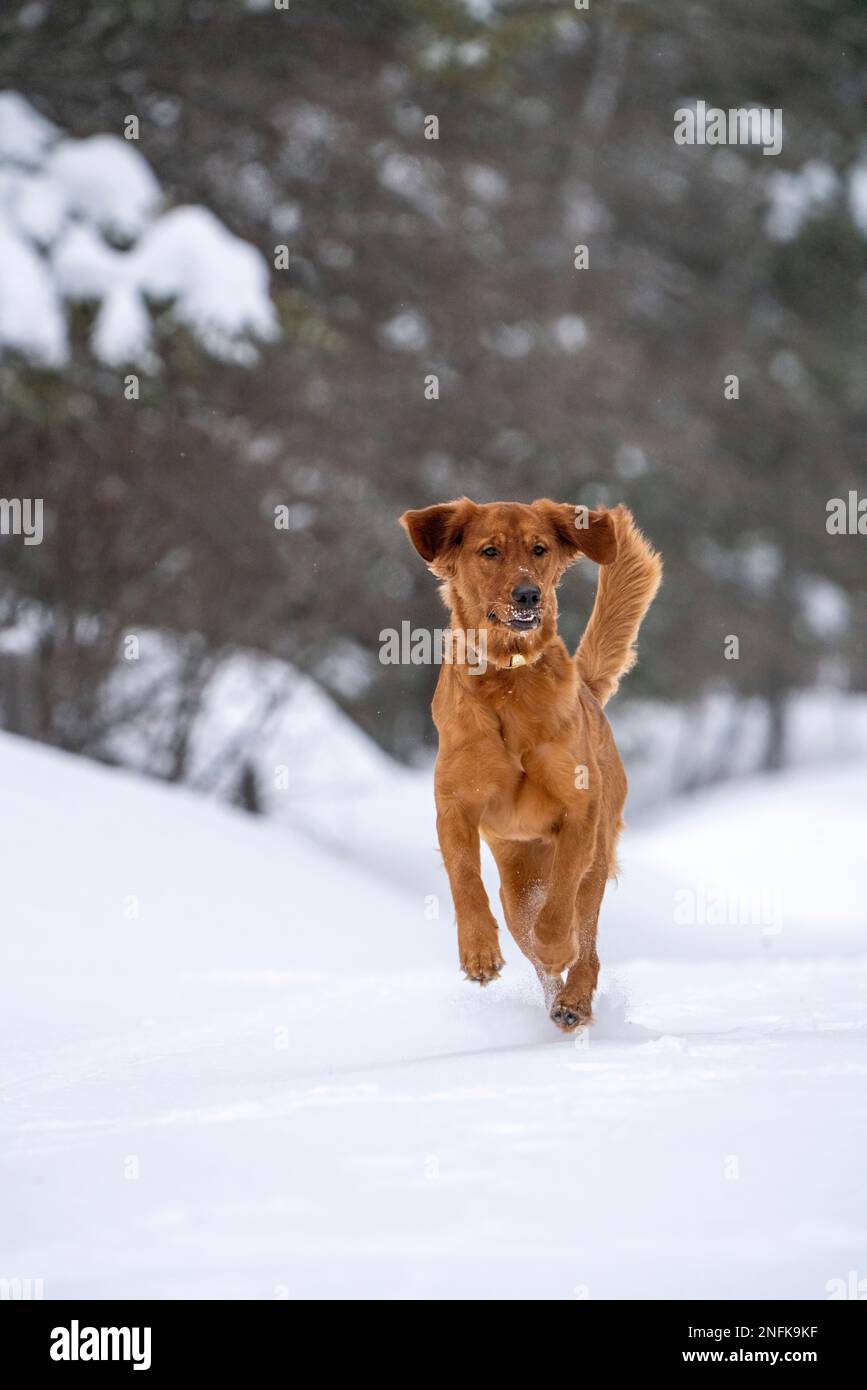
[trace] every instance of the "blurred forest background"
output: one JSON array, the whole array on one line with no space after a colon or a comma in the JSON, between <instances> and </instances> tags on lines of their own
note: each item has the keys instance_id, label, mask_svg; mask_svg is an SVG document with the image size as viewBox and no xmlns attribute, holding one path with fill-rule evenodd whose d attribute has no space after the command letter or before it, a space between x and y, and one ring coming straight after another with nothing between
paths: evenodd
<instances>
[{"instance_id":1,"label":"blurred forest background","mask_svg":"<svg viewBox=\"0 0 867 1390\"><path fill-rule=\"evenodd\" d=\"M45 498L44 543L0 537L0 718L7 729L100 759L133 763L170 780L191 780L191 734L220 666L242 651L311 678L390 754L412 761L430 744L431 668L379 664L383 628L444 624L433 582L396 525L401 511L452 497L628 504L666 559L666 582L646 625L627 697L687 709L714 691L728 698L720 748L729 749L746 710L763 711L757 767L786 759L788 710L799 691L867 689L865 537L828 535L826 503L867 487L863 442L867 417L867 17L862 0L592 0L586 10L560 0L293 0L285 10L266 0L6 0L0 21L0 415L0 498ZM723 108L757 105L783 109L783 152L674 144L674 111L699 99ZM596 571L589 565L563 584L564 635L576 640L591 604ZM231 793L253 808L261 795L243 758ZM692 778L725 775L719 749ZM588 247L589 269L574 268L575 246ZM739 660L724 658L727 636L739 637ZM210 764L224 758L215 733Z\"/></svg>"}]
</instances>

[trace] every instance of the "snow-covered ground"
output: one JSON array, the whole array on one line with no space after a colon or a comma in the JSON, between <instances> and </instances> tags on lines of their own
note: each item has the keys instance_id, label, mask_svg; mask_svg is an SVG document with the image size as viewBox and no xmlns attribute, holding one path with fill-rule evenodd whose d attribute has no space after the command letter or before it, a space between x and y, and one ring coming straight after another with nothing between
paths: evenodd
<instances>
[{"instance_id":1,"label":"snow-covered ground","mask_svg":"<svg viewBox=\"0 0 867 1390\"><path fill-rule=\"evenodd\" d=\"M655 813L624 836L621 880L602 908L603 977L596 1026L578 1040L558 1034L546 1017L532 972L507 937L504 979L483 991L460 980L447 887L435 848L429 774L399 772L371 758L368 790L319 811L313 836L0 735L2 890L4 929L0 1277L44 1280L45 1296L280 1297L827 1297L830 1282L867 1269L864 1163L867 1089L867 837L864 763L734 784Z\"/></svg>"}]
</instances>

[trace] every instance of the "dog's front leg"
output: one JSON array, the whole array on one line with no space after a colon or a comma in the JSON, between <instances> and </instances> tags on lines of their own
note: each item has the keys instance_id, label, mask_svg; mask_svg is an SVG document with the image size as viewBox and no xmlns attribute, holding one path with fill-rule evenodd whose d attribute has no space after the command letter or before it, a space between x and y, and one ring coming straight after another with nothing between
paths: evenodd
<instances>
[{"instance_id":1,"label":"dog's front leg","mask_svg":"<svg viewBox=\"0 0 867 1390\"><path fill-rule=\"evenodd\" d=\"M596 834L596 819L590 807L574 809L570 806L560 826L545 900L534 925L533 943L537 962L544 972L557 977L572 966L577 958L579 949L576 927L576 895L583 876L593 862Z\"/></svg>"},{"instance_id":2,"label":"dog's front leg","mask_svg":"<svg viewBox=\"0 0 867 1390\"><path fill-rule=\"evenodd\" d=\"M440 846L449 879L457 917L460 963L468 978L483 985L498 976L504 963L500 950L497 923L491 911L481 874L478 818L460 803L453 801L446 805L438 804L437 829Z\"/></svg>"}]
</instances>

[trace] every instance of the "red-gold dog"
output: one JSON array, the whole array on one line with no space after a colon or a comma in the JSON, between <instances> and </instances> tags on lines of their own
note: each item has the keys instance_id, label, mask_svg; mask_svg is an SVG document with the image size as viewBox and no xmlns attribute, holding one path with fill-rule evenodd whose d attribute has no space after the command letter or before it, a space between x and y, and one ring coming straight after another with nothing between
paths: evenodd
<instances>
[{"instance_id":1,"label":"red-gold dog","mask_svg":"<svg viewBox=\"0 0 867 1390\"><path fill-rule=\"evenodd\" d=\"M602 512L541 499L530 505L498 503L479 505L464 499L405 513L400 520L416 549L440 581L455 634L476 634L469 647L477 668L462 662L443 663L432 709L440 740L435 779L438 836L456 908L461 967L469 978L485 985L503 966L498 932L480 875L480 835L490 847L499 869L503 910L512 936L537 969L554 1022L566 1032L592 1021L592 1000L598 977L597 922L606 883L612 874L628 784L603 707L635 660L634 640L661 580L661 562L622 505ZM602 566L592 615L574 658L557 633L556 588L565 569L584 554Z\"/></svg>"}]
</instances>

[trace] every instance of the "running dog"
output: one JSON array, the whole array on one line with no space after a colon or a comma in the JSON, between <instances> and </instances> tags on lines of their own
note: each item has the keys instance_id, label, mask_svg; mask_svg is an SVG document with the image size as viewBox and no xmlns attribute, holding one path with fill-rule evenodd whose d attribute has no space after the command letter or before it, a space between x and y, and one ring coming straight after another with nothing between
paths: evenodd
<instances>
[{"instance_id":1,"label":"running dog","mask_svg":"<svg viewBox=\"0 0 867 1390\"><path fill-rule=\"evenodd\" d=\"M443 663L431 711L440 737L435 780L438 837L456 909L460 964L467 977L484 985L498 976L503 965L497 926L480 873L480 837L489 845L499 870L501 902L509 930L538 973L553 1022L567 1033L592 1022L592 1002L600 967L596 944L598 917L606 883L616 872L615 856L628 784L603 708L634 661L637 631L661 581L662 563L624 506L596 511L543 499L530 505L507 503L476 504L466 498L407 512L399 519L414 547L439 581L454 633L473 633L472 659ZM565 570L584 555L601 566L594 609L574 657L557 633L557 587Z\"/></svg>"}]
</instances>

